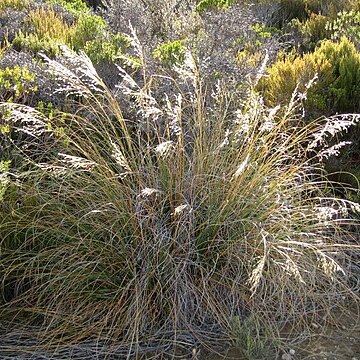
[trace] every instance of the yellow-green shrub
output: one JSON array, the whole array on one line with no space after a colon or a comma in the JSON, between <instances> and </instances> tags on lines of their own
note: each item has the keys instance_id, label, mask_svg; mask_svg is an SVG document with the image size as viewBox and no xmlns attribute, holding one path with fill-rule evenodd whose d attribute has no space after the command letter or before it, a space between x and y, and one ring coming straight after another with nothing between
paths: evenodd
<instances>
[{"instance_id":1,"label":"yellow-green shrub","mask_svg":"<svg viewBox=\"0 0 360 360\"><path fill-rule=\"evenodd\" d=\"M360 11L351 10L353 11L345 11L339 12L337 16L333 21L329 21L326 25L327 30L331 35L332 40L338 40L344 36L348 38L356 44L358 44L360 40Z\"/></svg>"},{"instance_id":2,"label":"yellow-green shrub","mask_svg":"<svg viewBox=\"0 0 360 360\"><path fill-rule=\"evenodd\" d=\"M30 12L27 22L27 25L33 27L36 33L40 39L42 38L49 37L53 39L57 39L64 43L68 42L72 36L73 28L65 23L61 15L57 14L51 9L46 9L41 7L34 11Z\"/></svg>"},{"instance_id":3,"label":"yellow-green shrub","mask_svg":"<svg viewBox=\"0 0 360 360\"><path fill-rule=\"evenodd\" d=\"M323 42L317 51L320 54L326 58L332 64L333 82L323 85L328 86L329 96L335 111L343 112L352 111L358 112L360 108L360 53L356 51L355 45L346 38L342 38L342 40L338 43L330 41Z\"/></svg>"},{"instance_id":4,"label":"yellow-green shrub","mask_svg":"<svg viewBox=\"0 0 360 360\"><path fill-rule=\"evenodd\" d=\"M0 10L5 10L3 9L11 8L17 10L22 10L26 8L30 5L30 1L28 0L1 0L0 5Z\"/></svg>"},{"instance_id":5,"label":"yellow-green shrub","mask_svg":"<svg viewBox=\"0 0 360 360\"><path fill-rule=\"evenodd\" d=\"M66 24L61 15L56 14L53 10L40 7L36 10L30 12L28 17L25 22L26 28L29 32L23 32L20 30L15 37L13 41L13 46L18 50L26 50L35 53L43 50L49 57L55 57L59 52L59 44L68 44L74 31L74 27Z\"/></svg>"},{"instance_id":6,"label":"yellow-green shrub","mask_svg":"<svg viewBox=\"0 0 360 360\"><path fill-rule=\"evenodd\" d=\"M53 39L47 35L40 37L36 34L25 34L20 30L13 40L12 44L16 50L26 50L31 52L35 54L42 50L45 53L50 57L53 58L60 53L59 45L58 41Z\"/></svg>"},{"instance_id":7,"label":"yellow-green shrub","mask_svg":"<svg viewBox=\"0 0 360 360\"><path fill-rule=\"evenodd\" d=\"M10 183L8 173L10 169L11 161L6 161L0 160L0 202L2 202L4 198L5 193ZM1 134L1 130L0 132Z\"/></svg>"},{"instance_id":8,"label":"yellow-green shrub","mask_svg":"<svg viewBox=\"0 0 360 360\"><path fill-rule=\"evenodd\" d=\"M210 9L225 9L233 5L239 1L237 0L200 0L198 1L197 2L197 9L200 13Z\"/></svg>"},{"instance_id":9,"label":"yellow-green shrub","mask_svg":"<svg viewBox=\"0 0 360 360\"><path fill-rule=\"evenodd\" d=\"M320 1L314 0L278 0L279 10L274 15L274 24L283 27L288 22L294 19L300 20L302 22L309 18L312 13L320 14L324 16L328 16L334 19L339 12L342 11L356 10L360 9L360 0L341 0L343 1L333 0ZM274 4L274 1L259 1L270 5Z\"/></svg>"},{"instance_id":10,"label":"yellow-green shrub","mask_svg":"<svg viewBox=\"0 0 360 360\"><path fill-rule=\"evenodd\" d=\"M316 46L319 41L330 37L330 33L327 27L330 18L321 14L311 13L308 19L304 21L299 21L301 20L296 19L292 21L291 26L297 28L304 37L305 42L307 42L307 47L312 48Z\"/></svg>"},{"instance_id":11,"label":"yellow-green shrub","mask_svg":"<svg viewBox=\"0 0 360 360\"><path fill-rule=\"evenodd\" d=\"M47 3L52 4L59 4L67 10L69 11L75 15L79 15L82 11L86 11L90 10L86 3L82 0L46 0Z\"/></svg>"},{"instance_id":12,"label":"yellow-green shrub","mask_svg":"<svg viewBox=\"0 0 360 360\"><path fill-rule=\"evenodd\" d=\"M21 50L27 50L36 53L43 50L48 56L53 57L59 54L59 44L65 44L77 51L84 50L94 62L108 61L114 61L116 56L122 55L124 49L129 46L129 42L125 36L120 33L114 34L110 33L108 26L103 18L88 11L82 10L83 2L79 1L74 4L73 12L76 12L77 20L74 25L68 25L64 20L61 15L57 14L51 9L41 7L36 10L31 12L26 20L26 26L30 33L19 31L13 42L16 49Z\"/></svg>"},{"instance_id":13,"label":"yellow-green shrub","mask_svg":"<svg viewBox=\"0 0 360 360\"><path fill-rule=\"evenodd\" d=\"M360 107L359 99L360 93L360 55L356 50L354 44L344 37L338 44L329 40L323 41L321 45L312 53L306 54L302 56L296 53L284 56L272 65L268 71L268 77L260 82L259 88L264 94L267 103L273 105L286 102L290 99L297 85L299 85L300 91L304 90L307 83L317 74L318 78L317 83L310 89L306 103L309 111L313 113L326 111L326 113L357 111Z\"/></svg>"},{"instance_id":14,"label":"yellow-green shrub","mask_svg":"<svg viewBox=\"0 0 360 360\"><path fill-rule=\"evenodd\" d=\"M187 50L184 44L186 40L176 40L172 42L170 41L159 45L153 52L153 56L161 61L163 65L170 67L174 65L178 65L178 66L183 64L185 60L185 55Z\"/></svg>"},{"instance_id":15,"label":"yellow-green shrub","mask_svg":"<svg viewBox=\"0 0 360 360\"><path fill-rule=\"evenodd\" d=\"M130 46L129 41L124 34L119 33L113 34L108 33L107 36L99 37L93 40L87 41L84 46L84 50L93 62L98 63L103 61L106 62L112 62L116 61L116 57L123 56L123 52L126 48Z\"/></svg>"},{"instance_id":16,"label":"yellow-green shrub","mask_svg":"<svg viewBox=\"0 0 360 360\"><path fill-rule=\"evenodd\" d=\"M107 25L105 21L101 16L96 15L92 15L89 13L85 12L80 15L77 21L76 25L71 36L70 43L72 47L76 50L83 48L88 41L91 41L104 34L107 29Z\"/></svg>"},{"instance_id":17,"label":"yellow-green shrub","mask_svg":"<svg viewBox=\"0 0 360 360\"><path fill-rule=\"evenodd\" d=\"M37 90L36 86L33 83L35 79L35 75L29 71L27 67L14 66L13 68L0 69L0 101L19 101L33 92Z\"/></svg>"},{"instance_id":18,"label":"yellow-green shrub","mask_svg":"<svg viewBox=\"0 0 360 360\"><path fill-rule=\"evenodd\" d=\"M310 99L313 94L317 94L321 88L322 84L333 81L331 63L323 56L319 54L306 54L301 56L294 51L290 55L279 54L279 60L269 68L267 78L262 80L259 85L264 94L267 103L272 106L279 104L283 104L289 101L296 87L299 86L299 91L304 91L307 84L314 78L317 73L319 77L319 81L311 90L308 96ZM321 109L325 106L323 98L318 104Z\"/></svg>"}]
</instances>

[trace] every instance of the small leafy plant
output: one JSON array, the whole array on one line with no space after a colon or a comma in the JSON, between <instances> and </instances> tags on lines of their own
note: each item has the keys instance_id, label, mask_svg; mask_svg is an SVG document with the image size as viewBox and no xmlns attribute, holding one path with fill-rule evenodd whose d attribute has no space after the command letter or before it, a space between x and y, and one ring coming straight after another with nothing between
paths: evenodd
<instances>
[{"instance_id":1,"label":"small leafy plant","mask_svg":"<svg viewBox=\"0 0 360 360\"><path fill-rule=\"evenodd\" d=\"M186 40L177 40L173 41L169 41L165 43L160 45L154 50L153 55L156 58L160 60L163 65L170 67L176 65L178 66L183 64L185 60L185 56L187 51L185 44Z\"/></svg>"},{"instance_id":2,"label":"small leafy plant","mask_svg":"<svg viewBox=\"0 0 360 360\"><path fill-rule=\"evenodd\" d=\"M350 40L355 44L358 44L360 40L360 11L350 10L352 11L345 11L339 12L337 16L334 20L327 22L326 27L327 31L331 33L331 39L339 41L342 37L346 37Z\"/></svg>"},{"instance_id":3,"label":"small leafy plant","mask_svg":"<svg viewBox=\"0 0 360 360\"><path fill-rule=\"evenodd\" d=\"M197 4L197 10L201 13L207 10L216 9L225 9L237 3L239 1L237 0L199 0Z\"/></svg>"},{"instance_id":4,"label":"small leafy plant","mask_svg":"<svg viewBox=\"0 0 360 360\"><path fill-rule=\"evenodd\" d=\"M27 67L15 66L11 68L0 69L0 97L1 101L16 101L20 102L37 90L37 87L33 84L35 79L35 74L31 73Z\"/></svg>"},{"instance_id":5,"label":"small leafy plant","mask_svg":"<svg viewBox=\"0 0 360 360\"><path fill-rule=\"evenodd\" d=\"M82 12L86 12L90 10L85 1L83 0L46 0L47 3L52 4L58 4L62 5L65 9L71 12L75 15L79 16Z\"/></svg>"}]
</instances>

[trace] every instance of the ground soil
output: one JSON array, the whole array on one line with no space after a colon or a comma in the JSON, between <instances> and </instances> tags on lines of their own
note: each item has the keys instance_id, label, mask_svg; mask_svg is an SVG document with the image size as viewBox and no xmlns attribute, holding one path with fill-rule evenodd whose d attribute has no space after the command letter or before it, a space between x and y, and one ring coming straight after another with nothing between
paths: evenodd
<instances>
[{"instance_id":1,"label":"ground soil","mask_svg":"<svg viewBox=\"0 0 360 360\"><path fill-rule=\"evenodd\" d=\"M342 311L334 314L334 323L329 322L325 329L321 329L315 324L311 324L314 331L311 339L297 347L289 347L288 351L281 353L276 357L272 356L258 360L350 360L360 360L360 321L359 304L351 304L346 312ZM226 356L214 355L206 355L206 358L199 356L198 360L247 360L238 349L230 349L226 352Z\"/></svg>"}]
</instances>

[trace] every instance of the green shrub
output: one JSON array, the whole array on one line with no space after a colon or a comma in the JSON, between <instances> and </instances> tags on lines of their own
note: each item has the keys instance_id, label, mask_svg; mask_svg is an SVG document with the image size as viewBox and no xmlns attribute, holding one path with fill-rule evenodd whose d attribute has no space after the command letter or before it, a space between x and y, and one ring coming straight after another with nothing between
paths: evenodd
<instances>
[{"instance_id":1,"label":"green shrub","mask_svg":"<svg viewBox=\"0 0 360 360\"><path fill-rule=\"evenodd\" d=\"M318 73L318 81L310 90L308 95L307 106L308 110L314 114L356 111L360 110L360 104L359 99L360 93L360 55L356 50L354 45L344 37L339 43L327 40L323 42L313 53L305 54L302 56L295 53L276 62L268 69L269 75L267 79L263 79L260 85L268 104L274 104L287 102L291 97L298 83L300 91L304 91L307 83Z\"/></svg>"},{"instance_id":2,"label":"green shrub","mask_svg":"<svg viewBox=\"0 0 360 360\"><path fill-rule=\"evenodd\" d=\"M86 12L90 10L85 1L83 0L46 0L47 3L52 4L58 4L62 5L65 9L69 11L75 15L79 16L82 12Z\"/></svg>"},{"instance_id":3,"label":"green shrub","mask_svg":"<svg viewBox=\"0 0 360 360\"><path fill-rule=\"evenodd\" d=\"M36 54L41 51L45 52L49 56L54 57L59 54L59 44L67 44L70 40L74 31L73 27L66 24L61 16L56 14L52 9L46 9L41 7L30 12L25 22L26 27L26 31L19 31L16 35L12 43L15 48L19 50L26 50Z\"/></svg>"},{"instance_id":4,"label":"green shrub","mask_svg":"<svg viewBox=\"0 0 360 360\"><path fill-rule=\"evenodd\" d=\"M324 41L316 51L320 56L324 56L328 60L332 67L333 80L329 83L325 83L324 86L328 86L330 106L336 111L341 112L358 112L360 109L360 53L356 51L355 45L346 38L342 38L338 44L331 41Z\"/></svg>"},{"instance_id":5,"label":"green shrub","mask_svg":"<svg viewBox=\"0 0 360 360\"><path fill-rule=\"evenodd\" d=\"M20 50L18 51L24 50L32 52L34 55L42 51L50 57L55 58L60 52L59 45L62 43L55 39L53 39L46 35L40 38L37 34L25 34L21 31L15 36L15 37L12 43L15 49Z\"/></svg>"},{"instance_id":6,"label":"green shrub","mask_svg":"<svg viewBox=\"0 0 360 360\"><path fill-rule=\"evenodd\" d=\"M77 21L72 25L67 25L61 16L56 14L52 9L46 9L41 7L34 11L30 12L26 22L26 26L30 33L19 31L13 42L14 47L19 50L25 50L33 52L35 54L42 50L49 56L53 58L59 54L59 45L64 44L69 46L76 51L83 50L88 53L92 61L96 63L114 61L116 57L123 55L124 50L129 46L129 40L121 33L111 34L105 21L101 16L95 15L85 9L82 1L71 3L63 2L66 8L65 4L70 4L72 10L77 14Z\"/></svg>"},{"instance_id":7,"label":"green shrub","mask_svg":"<svg viewBox=\"0 0 360 360\"><path fill-rule=\"evenodd\" d=\"M197 9L200 13L211 9L225 9L237 3L240 0L201 0L197 2Z\"/></svg>"},{"instance_id":8,"label":"green shrub","mask_svg":"<svg viewBox=\"0 0 360 360\"><path fill-rule=\"evenodd\" d=\"M277 3L279 3L279 8L274 15L273 24L281 28L289 22L294 19L299 20L297 21L302 21L306 20L311 12L317 12L318 2L314 0L306 1L308 0L281 0Z\"/></svg>"},{"instance_id":9,"label":"green shrub","mask_svg":"<svg viewBox=\"0 0 360 360\"><path fill-rule=\"evenodd\" d=\"M345 11L339 12L336 18L332 21L327 22L326 27L327 31L331 33L331 38L334 40L339 40L343 37L347 37L350 40L355 44L358 44L360 40L360 11L356 11L352 10L353 11Z\"/></svg>"},{"instance_id":10,"label":"green shrub","mask_svg":"<svg viewBox=\"0 0 360 360\"><path fill-rule=\"evenodd\" d=\"M23 10L29 7L30 3L30 0L1 0L0 5L0 11L3 10L10 8L17 10Z\"/></svg>"},{"instance_id":11,"label":"green shrub","mask_svg":"<svg viewBox=\"0 0 360 360\"><path fill-rule=\"evenodd\" d=\"M44 38L56 40L64 44L68 43L72 35L73 27L66 24L63 19L61 15L56 14L52 9L47 9L40 7L39 9L30 12L25 22L27 29L31 30L40 39L44 39Z\"/></svg>"},{"instance_id":12,"label":"green shrub","mask_svg":"<svg viewBox=\"0 0 360 360\"><path fill-rule=\"evenodd\" d=\"M185 60L186 51L187 51L185 44L186 40L176 40L174 41L169 41L165 43L158 46L154 51L153 56L161 61L164 66L170 67L176 65L178 66L183 64Z\"/></svg>"},{"instance_id":13,"label":"green shrub","mask_svg":"<svg viewBox=\"0 0 360 360\"><path fill-rule=\"evenodd\" d=\"M354 10L360 10L360 1L356 0L342 0L344 1L330 0L321 1L313 0L279 0L274 3L278 3L278 10L273 15L273 24L281 28L285 26L292 20L296 20L303 23L313 14L321 15L332 18L335 18L338 12L345 10L345 11ZM259 1L273 6L274 1Z\"/></svg>"},{"instance_id":14,"label":"green shrub","mask_svg":"<svg viewBox=\"0 0 360 360\"><path fill-rule=\"evenodd\" d=\"M34 85L35 75L30 72L27 67L14 66L13 68L0 69L0 101L18 101L20 102L25 100L27 96L33 94L38 88Z\"/></svg>"},{"instance_id":15,"label":"green shrub","mask_svg":"<svg viewBox=\"0 0 360 360\"><path fill-rule=\"evenodd\" d=\"M115 61L115 57L122 55L123 51L122 52L122 47L120 42L114 41L116 39L112 39L109 41L105 41L100 38L94 40L85 42L84 50L90 58L94 63L105 62L111 62Z\"/></svg>"},{"instance_id":16,"label":"green shrub","mask_svg":"<svg viewBox=\"0 0 360 360\"><path fill-rule=\"evenodd\" d=\"M332 65L324 56L317 53L311 54L306 54L302 56L293 51L290 55L279 54L279 60L272 65L268 70L268 77L261 80L259 86L263 93L267 104L274 107L278 104L284 104L290 101L293 93L297 87L299 91L305 91L307 84L318 74L319 78L318 82L310 90L308 94L308 100L312 105L314 111L322 111L326 110L327 105L327 94L326 96L327 87L323 88L323 84L327 84L333 82Z\"/></svg>"},{"instance_id":17,"label":"green shrub","mask_svg":"<svg viewBox=\"0 0 360 360\"><path fill-rule=\"evenodd\" d=\"M329 19L330 18L321 14L311 13L309 17L305 21L301 21L297 19L291 22L291 27L295 27L301 33L304 38L303 43L305 43L307 49L313 50L318 45L319 41L330 38L330 33L327 26Z\"/></svg>"},{"instance_id":18,"label":"green shrub","mask_svg":"<svg viewBox=\"0 0 360 360\"><path fill-rule=\"evenodd\" d=\"M70 43L73 49L78 50L83 48L87 42L92 41L105 35L105 31L107 30L107 25L105 21L102 17L97 15L93 15L89 13L81 13L74 28L74 30L71 36Z\"/></svg>"}]
</instances>

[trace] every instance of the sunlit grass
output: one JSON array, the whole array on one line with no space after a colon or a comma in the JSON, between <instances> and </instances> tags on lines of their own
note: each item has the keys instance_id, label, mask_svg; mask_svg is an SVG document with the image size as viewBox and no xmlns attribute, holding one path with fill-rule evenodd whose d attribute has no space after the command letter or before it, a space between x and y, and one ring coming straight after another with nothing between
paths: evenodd
<instances>
[{"instance_id":1,"label":"sunlit grass","mask_svg":"<svg viewBox=\"0 0 360 360\"><path fill-rule=\"evenodd\" d=\"M47 119L41 114L20 105L1 104L12 111L8 121L22 133L27 121L33 117L37 132L29 135L34 147L39 143L43 147L37 158L22 150L12 189L0 208L3 213L0 229L1 318L20 322L25 314L26 322L38 325L38 335L49 349L52 345L63 347L90 341L114 346L113 351L122 356L132 356L148 351L169 352L174 345L188 350L196 344L238 343L249 357L252 351L268 352L270 344L281 344L279 333L286 324L293 324L292 336L302 340L310 315L315 320L347 297L356 297L348 282L347 264L350 260L347 250L356 249L351 233L345 231L341 225L354 223L349 214L356 204L332 198L331 185L323 177L318 155L313 155L324 145L327 134L349 126L355 119L332 119L323 126L318 123L300 126L300 100L294 97L284 108L268 109L253 91L236 103L237 112L228 105L234 96L221 87L204 106L205 93L194 61L188 53L184 66L178 70L186 78L191 94L181 93L175 98L164 98L162 103L153 97L150 79L144 78L145 85L141 88L124 70L121 91L129 93L137 105L137 119L125 119L117 101L99 78L85 55L68 54L69 60L80 64L77 75L55 61L47 60L55 75L67 81L60 91L80 97L82 101L77 114L63 114L61 119L65 134L52 143ZM19 122L20 113L27 113L26 120ZM323 157L334 148L320 150Z\"/></svg>"}]
</instances>

